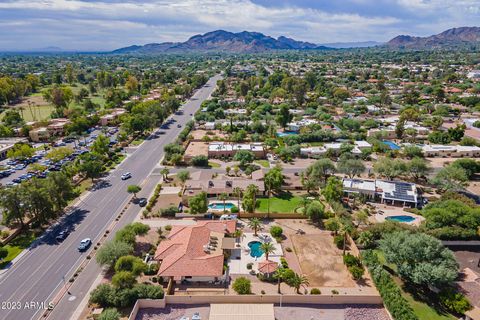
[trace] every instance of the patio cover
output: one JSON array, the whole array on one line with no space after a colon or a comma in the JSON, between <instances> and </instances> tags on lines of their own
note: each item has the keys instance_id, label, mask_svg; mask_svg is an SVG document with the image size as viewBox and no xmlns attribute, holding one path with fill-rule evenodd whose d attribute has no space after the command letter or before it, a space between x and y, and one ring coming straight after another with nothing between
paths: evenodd
<instances>
[{"instance_id":1,"label":"patio cover","mask_svg":"<svg viewBox=\"0 0 480 320\"><path fill-rule=\"evenodd\" d=\"M227 319L232 320L275 320L274 313L274 309L273 304L210 304L210 311L209 320L223 320Z\"/></svg>"}]
</instances>

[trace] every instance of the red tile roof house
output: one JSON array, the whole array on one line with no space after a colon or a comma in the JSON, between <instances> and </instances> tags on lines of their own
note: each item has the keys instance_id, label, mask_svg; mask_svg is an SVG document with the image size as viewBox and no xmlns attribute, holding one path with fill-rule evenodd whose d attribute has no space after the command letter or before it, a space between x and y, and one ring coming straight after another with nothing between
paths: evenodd
<instances>
[{"instance_id":1,"label":"red tile roof house","mask_svg":"<svg viewBox=\"0 0 480 320\"><path fill-rule=\"evenodd\" d=\"M205 282L214 282L223 280L224 274L224 249L222 249L222 242L225 235L234 233L236 229L236 222L231 220L229 221L199 221L196 225L190 226L173 226L166 240L162 241L157 248L154 258L160 263L158 274L166 280L172 279L176 281Z\"/></svg>"}]
</instances>

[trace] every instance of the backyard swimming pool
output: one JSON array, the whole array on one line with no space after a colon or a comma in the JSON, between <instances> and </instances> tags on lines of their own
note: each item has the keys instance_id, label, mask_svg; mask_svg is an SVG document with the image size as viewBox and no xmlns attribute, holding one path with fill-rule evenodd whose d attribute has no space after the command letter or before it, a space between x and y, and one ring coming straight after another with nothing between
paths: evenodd
<instances>
[{"instance_id":1,"label":"backyard swimming pool","mask_svg":"<svg viewBox=\"0 0 480 320\"><path fill-rule=\"evenodd\" d=\"M262 256L264 252L260 249L262 243L258 241L253 241L248 243L248 247L250 248L250 256L256 258L260 257Z\"/></svg>"},{"instance_id":2,"label":"backyard swimming pool","mask_svg":"<svg viewBox=\"0 0 480 320\"><path fill-rule=\"evenodd\" d=\"M285 131L283 132L277 132L277 136L280 137L282 137L290 135L296 135L299 133L292 131Z\"/></svg>"},{"instance_id":3,"label":"backyard swimming pool","mask_svg":"<svg viewBox=\"0 0 480 320\"><path fill-rule=\"evenodd\" d=\"M404 215L399 215L395 216L390 216L385 218L385 220L387 220L399 222L403 222L407 223L416 220L416 218L410 216Z\"/></svg>"},{"instance_id":4,"label":"backyard swimming pool","mask_svg":"<svg viewBox=\"0 0 480 320\"><path fill-rule=\"evenodd\" d=\"M400 148L400 146L399 146L395 143L391 141L387 140L383 140L383 143L387 145L391 150L399 150Z\"/></svg>"},{"instance_id":5,"label":"backyard swimming pool","mask_svg":"<svg viewBox=\"0 0 480 320\"><path fill-rule=\"evenodd\" d=\"M225 203L225 207L223 204L224 203L212 203L208 205L208 208L216 210L229 210L233 208L234 206L234 204L230 203Z\"/></svg>"}]
</instances>

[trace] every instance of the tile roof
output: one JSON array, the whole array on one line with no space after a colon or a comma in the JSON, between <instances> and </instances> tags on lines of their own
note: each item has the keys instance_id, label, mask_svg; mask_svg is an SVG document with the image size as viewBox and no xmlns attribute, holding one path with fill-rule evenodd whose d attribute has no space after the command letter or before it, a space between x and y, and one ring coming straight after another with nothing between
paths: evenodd
<instances>
[{"instance_id":1,"label":"tile roof","mask_svg":"<svg viewBox=\"0 0 480 320\"><path fill-rule=\"evenodd\" d=\"M161 242L157 248L155 255L155 260L161 261L158 273L159 276L169 276L178 279L185 276L200 277L218 277L223 275L223 262L224 258L223 251L218 247L214 250L205 251L205 247L209 244L212 236L216 236L220 241L227 230L229 233L235 231L235 221L200 221L197 225L191 226L174 226L171 231L167 239Z\"/></svg>"},{"instance_id":2,"label":"tile roof","mask_svg":"<svg viewBox=\"0 0 480 320\"><path fill-rule=\"evenodd\" d=\"M258 271L265 274L269 274L274 272L276 271L278 267L278 263L273 261L267 260L263 261L258 264Z\"/></svg>"}]
</instances>

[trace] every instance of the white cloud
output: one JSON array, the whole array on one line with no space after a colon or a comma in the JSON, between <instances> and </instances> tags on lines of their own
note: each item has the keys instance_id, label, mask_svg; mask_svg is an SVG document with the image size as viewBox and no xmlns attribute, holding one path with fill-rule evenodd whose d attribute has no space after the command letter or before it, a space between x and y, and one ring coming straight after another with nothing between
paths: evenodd
<instances>
[{"instance_id":1,"label":"white cloud","mask_svg":"<svg viewBox=\"0 0 480 320\"><path fill-rule=\"evenodd\" d=\"M355 13L348 12L349 8L345 8L345 12L332 14L316 8L289 6L275 6L265 7L254 3L249 0L189 0L183 1L167 0L131 1L123 2L116 0L91 1L67 0L47 0L35 1L19 0L0 3L0 21L19 25L8 32L23 34L26 43L53 41L57 31L59 41L70 35L76 38L76 43L56 44L71 50L80 43L85 47L79 49L111 49L125 45L165 41L182 41L194 34L220 29L235 31L245 30L262 32L274 36L285 35L299 39L319 43L324 42L366 40L386 40L402 31L415 34L416 23L411 22L418 16L431 16L436 18L422 19L419 32L439 32L438 27L448 21L452 24L474 21L478 16L479 0L429 0L396 0L398 4L412 12L412 20L407 21L403 18L388 15L366 16ZM3 37L7 38L5 30L0 32L0 44L5 43ZM96 34L101 34L105 39L96 40ZM354 0L359 3L367 3L372 0ZM41 19L49 18L49 23L40 23ZM45 30L49 38L43 36ZM20 24L25 20L28 24Z\"/></svg>"}]
</instances>

